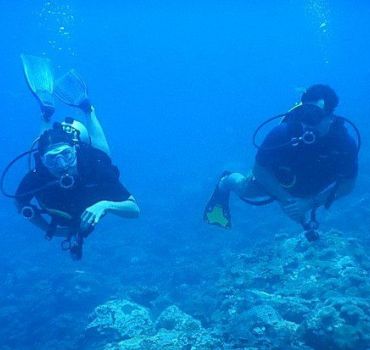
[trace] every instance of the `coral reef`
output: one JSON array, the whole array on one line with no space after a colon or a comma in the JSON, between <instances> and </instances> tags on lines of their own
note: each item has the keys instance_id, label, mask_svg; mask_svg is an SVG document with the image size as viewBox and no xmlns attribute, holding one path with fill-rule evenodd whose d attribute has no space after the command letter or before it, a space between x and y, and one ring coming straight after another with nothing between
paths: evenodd
<instances>
[{"instance_id":1,"label":"coral reef","mask_svg":"<svg viewBox=\"0 0 370 350\"><path fill-rule=\"evenodd\" d=\"M370 304L368 297L370 291L369 272L370 263L365 251L357 239L344 237L339 231L329 231L313 244L308 242L302 237L290 237L284 234L276 235L274 241L259 243L254 247L240 253L230 250L224 252L215 269L214 285L205 287L199 270L192 270L186 275L186 267L180 264L177 271L174 265L173 280L167 285L164 293L151 286L129 287L126 294L132 301L141 302L145 307L129 301L120 299L98 306L93 313L93 320L87 328L85 336L88 341L88 348L97 348L97 339L104 340L99 347L105 350L170 349L330 349L342 350L370 348ZM155 319L152 314L159 314ZM186 313L179 309L183 307Z\"/></svg>"},{"instance_id":2,"label":"coral reef","mask_svg":"<svg viewBox=\"0 0 370 350\"><path fill-rule=\"evenodd\" d=\"M274 243L256 247L252 253L235 255L229 254L225 256L225 262L228 266L220 280L220 289L224 294L224 299L220 304L214 323L223 324L222 332L230 335L229 342L237 347L250 346L284 349L306 346L315 349L334 349L338 350L370 348L370 303L368 297L370 291L369 274L369 260L366 253L357 240L344 238L338 231L329 231L319 241L312 245L299 237L290 238L279 235Z\"/></svg>"},{"instance_id":3,"label":"coral reef","mask_svg":"<svg viewBox=\"0 0 370 350\"><path fill-rule=\"evenodd\" d=\"M79 270L72 265L69 271L63 264L59 271L48 270L48 266L30 266L28 270L15 267L9 261L4 262L0 293L1 349L110 350L152 350L156 349L175 350L241 349L246 350L370 350L370 261L364 240L348 237L335 230L322 233L319 241L310 244L303 236L279 234L267 241L259 241L254 244L226 244L223 236L219 243L208 241L195 245L174 243L158 253L152 247L138 251L135 243L121 260L117 252L103 265L96 259L91 261L91 267ZM124 273L109 270L109 266L121 266Z\"/></svg>"},{"instance_id":4,"label":"coral reef","mask_svg":"<svg viewBox=\"0 0 370 350\"><path fill-rule=\"evenodd\" d=\"M160 315L155 322L152 322L149 311L143 307L126 300L115 300L99 306L95 310L92 316L93 320L87 327L83 346L87 349L122 350L138 350L142 349L151 350L161 349L168 350L186 349L201 350L212 350L221 349L221 342L212 336L206 329L202 328L201 323L180 310L177 306L173 305L165 309Z\"/></svg>"}]
</instances>

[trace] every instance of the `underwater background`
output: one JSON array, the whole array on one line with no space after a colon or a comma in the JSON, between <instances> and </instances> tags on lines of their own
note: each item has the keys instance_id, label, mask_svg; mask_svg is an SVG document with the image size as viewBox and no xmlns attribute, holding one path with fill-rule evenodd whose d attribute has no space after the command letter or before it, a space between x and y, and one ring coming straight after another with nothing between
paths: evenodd
<instances>
[{"instance_id":1,"label":"underwater background","mask_svg":"<svg viewBox=\"0 0 370 350\"><path fill-rule=\"evenodd\" d=\"M0 310L0 350L94 349L370 349L370 261L369 257L370 203L369 130L370 102L370 7L368 1L321 0L241 1L82 1L0 0L0 48L1 106L0 163L3 168L16 155L28 149L38 134L41 120L39 109L24 80L20 57L22 53L45 56L53 61L56 77L74 67L86 80L92 101L109 140L113 160L120 168L122 181L134 195L141 209L141 218L131 221L107 216L85 243L83 261L75 263L61 248L57 237L48 243L41 233L18 215L11 200L1 199ZM227 232L202 222L203 208L223 170L248 172L253 163L255 152L251 140L254 129L266 118L286 111L299 99L303 88L315 83L330 84L337 92L341 100L337 112L356 123L363 137L358 183L354 193L335 204L330 211L320 213L322 239L314 245L306 242L299 227L289 222L276 204L258 209L232 199L233 228ZM14 190L28 167L21 162L11 171L6 187ZM60 120L66 116L81 117L77 110L58 104L55 119Z\"/></svg>"}]
</instances>

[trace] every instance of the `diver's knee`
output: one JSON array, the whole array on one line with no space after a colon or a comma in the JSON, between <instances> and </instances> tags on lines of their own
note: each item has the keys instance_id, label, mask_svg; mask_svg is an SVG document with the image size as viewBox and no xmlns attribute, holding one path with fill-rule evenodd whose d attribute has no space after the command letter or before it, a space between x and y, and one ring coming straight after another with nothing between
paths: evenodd
<instances>
[{"instance_id":1,"label":"diver's knee","mask_svg":"<svg viewBox=\"0 0 370 350\"><path fill-rule=\"evenodd\" d=\"M229 191L240 192L243 188L244 190L245 186L247 179L245 176L239 173L231 173L231 174L224 176L220 181L220 187L222 190Z\"/></svg>"}]
</instances>

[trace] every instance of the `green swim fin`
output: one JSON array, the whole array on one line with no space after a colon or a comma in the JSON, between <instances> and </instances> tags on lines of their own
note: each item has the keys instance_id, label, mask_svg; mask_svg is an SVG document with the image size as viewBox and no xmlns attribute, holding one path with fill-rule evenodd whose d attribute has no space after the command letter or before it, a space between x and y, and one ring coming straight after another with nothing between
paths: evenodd
<instances>
[{"instance_id":1,"label":"green swim fin","mask_svg":"<svg viewBox=\"0 0 370 350\"><path fill-rule=\"evenodd\" d=\"M88 100L88 92L87 85L78 73L73 69L72 69L56 81L54 92L57 97L63 102L68 105L76 107L80 107L85 104Z\"/></svg>"},{"instance_id":2,"label":"green swim fin","mask_svg":"<svg viewBox=\"0 0 370 350\"><path fill-rule=\"evenodd\" d=\"M229 192L224 192L220 191L218 183L212 195L205 208L203 217L205 222L209 224L215 225L219 226L223 228L231 228L231 217L229 207ZM221 178L229 174L229 172L224 172Z\"/></svg>"},{"instance_id":3,"label":"green swim fin","mask_svg":"<svg viewBox=\"0 0 370 350\"><path fill-rule=\"evenodd\" d=\"M25 77L29 87L31 91L39 102L42 113L45 120L49 120L55 110L54 103L53 91L54 87L54 79L50 60L48 58L22 54L21 56Z\"/></svg>"}]
</instances>

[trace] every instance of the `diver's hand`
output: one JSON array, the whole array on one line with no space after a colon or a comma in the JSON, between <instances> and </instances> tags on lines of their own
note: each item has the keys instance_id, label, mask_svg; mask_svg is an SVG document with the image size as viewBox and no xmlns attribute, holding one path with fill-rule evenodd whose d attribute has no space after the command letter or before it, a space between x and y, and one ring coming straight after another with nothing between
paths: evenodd
<instances>
[{"instance_id":1,"label":"diver's hand","mask_svg":"<svg viewBox=\"0 0 370 350\"><path fill-rule=\"evenodd\" d=\"M80 227L82 231L88 230L95 226L106 213L107 210L109 206L107 201L100 201L91 206L87 208L81 216L81 222Z\"/></svg>"},{"instance_id":2,"label":"diver's hand","mask_svg":"<svg viewBox=\"0 0 370 350\"><path fill-rule=\"evenodd\" d=\"M281 202L280 204L285 214L294 221L300 223L305 220L305 215L309 210L313 208L313 202L311 199L303 198L295 198L289 200L285 202Z\"/></svg>"}]
</instances>

